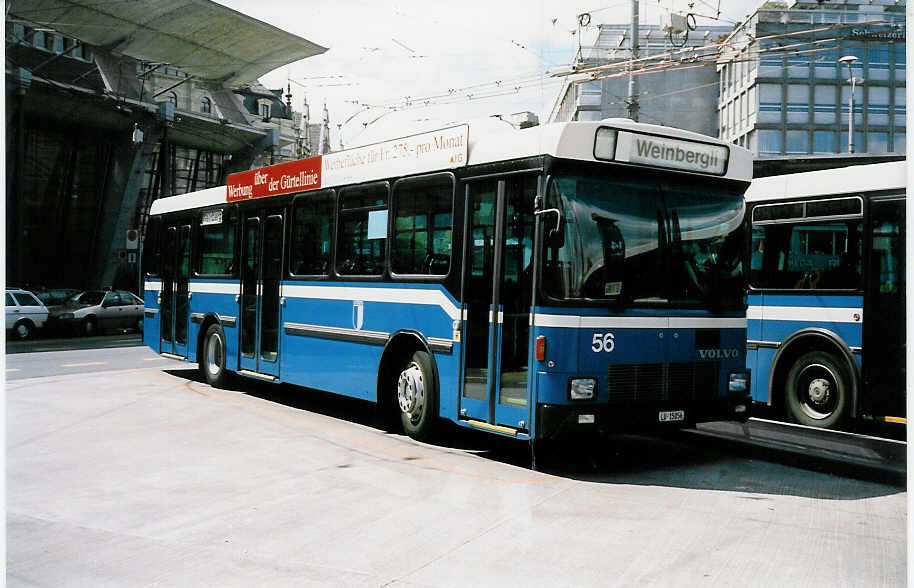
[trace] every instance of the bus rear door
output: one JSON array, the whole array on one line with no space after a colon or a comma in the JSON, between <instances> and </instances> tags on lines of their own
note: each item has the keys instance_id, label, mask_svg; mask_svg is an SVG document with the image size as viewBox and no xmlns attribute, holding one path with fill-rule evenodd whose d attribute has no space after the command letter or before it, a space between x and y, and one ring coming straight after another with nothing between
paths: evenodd
<instances>
[{"instance_id":1,"label":"bus rear door","mask_svg":"<svg viewBox=\"0 0 914 588\"><path fill-rule=\"evenodd\" d=\"M160 322L160 352L187 358L188 311L191 229L190 225L174 225L166 227L165 231L162 264L162 280Z\"/></svg>"},{"instance_id":2,"label":"bus rear door","mask_svg":"<svg viewBox=\"0 0 914 588\"><path fill-rule=\"evenodd\" d=\"M532 241L534 200L537 182L536 176L498 180L487 180L470 183L467 194L466 262L463 279L464 321L464 374L459 416L480 428L509 433L526 432L530 424L529 345L529 323L532 298Z\"/></svg>"},{"instance_id":3,"label":"bus rear door","mask_svg":"<svg viewBox=\"0 0 914 588\"><path fill-rule=\"evenodd\" d=\"M252 375L260 375L275 380L279 375L280 283L282 276L282 268L284 221L282 211L257 210L245 213L243 224L244 230L242 246L240 308L240 369Z\"/></svg>"}]
</instances>

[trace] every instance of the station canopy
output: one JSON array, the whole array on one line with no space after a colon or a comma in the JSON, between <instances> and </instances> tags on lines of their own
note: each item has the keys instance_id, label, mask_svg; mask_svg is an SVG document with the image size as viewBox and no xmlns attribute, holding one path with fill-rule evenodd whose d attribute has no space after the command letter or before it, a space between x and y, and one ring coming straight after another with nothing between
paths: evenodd
<instances>
[{"instance_id":1,"label":"station canopy","mask_svg":"<svg viewBox=\"0 0 914 588\"><path fill-rule=\"evenodd\" d=\"M81 0L10 0L7 19L50 29L93 45L143 61L168 64L200 79L238 85L255 80L265 74L286 64L325 52L327 48L208 0L139 0L117 1Z\"/></svg>"}]
</instances>

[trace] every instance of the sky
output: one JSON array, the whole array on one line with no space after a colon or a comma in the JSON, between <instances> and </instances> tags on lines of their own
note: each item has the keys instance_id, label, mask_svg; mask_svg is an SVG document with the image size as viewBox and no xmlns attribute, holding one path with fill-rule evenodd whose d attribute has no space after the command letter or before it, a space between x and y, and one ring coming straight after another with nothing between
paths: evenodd
<instances>
[{"instance_id":1,"label":"sky","mask_svg":"<svg viewBox=\"0 0 914 588\"><path fill-rule=\"evenodd\" d=\"M341 134L345 148L410 133L409 129L428 128L495 115L531 111L544 121L556 99L562 81L547 74L572 62L580 41L585 47L594 41L597 23L629 23L632 0L465 0L446 2L439 0L220 0L216 2L328 48L328 52L280 68L259 79L268 88L285 88L291 84L294 109L301 110L305 97L310 107L312 123L320 121L322 106L326 104L330 117L333 148L338 149ZM640 0L640 23L657 25L669 11L695 13L700 24L711 24L720 11L717 24L731 26L755 8L761 0ZM578 14L590 13L590 24L579 33Z\"/></svg>"}]
</instances>

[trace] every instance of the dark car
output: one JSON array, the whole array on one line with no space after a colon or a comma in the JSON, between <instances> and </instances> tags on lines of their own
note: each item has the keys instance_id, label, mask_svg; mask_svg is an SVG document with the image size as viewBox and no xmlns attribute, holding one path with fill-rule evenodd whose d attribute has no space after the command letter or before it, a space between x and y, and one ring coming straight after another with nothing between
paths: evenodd
<instances>
[{"instance_id":1,"label":"dark car","mask_svg":"<svg viewBox=\"0 0 914 588\"><path fill-rule=\"evenodd\" d=\"M142 330L144 307L143 301L132 293L125 291L92 290L73 295L62 305L52 309L50 320L54 326L75 331L90 336L107 329L131 329Z\"/></svg>"},{"instance_id":2,"label":"dark car","mask_svg":"<svg viewBox=\"0 0 914 588\"><path fill-rule=\"evenodd\" d=\"M33 292L44 304L47 307L57 306L65 304L69 298L79 293L80 289L70 288L50 288Z\"/></svg>"}]
</instances>

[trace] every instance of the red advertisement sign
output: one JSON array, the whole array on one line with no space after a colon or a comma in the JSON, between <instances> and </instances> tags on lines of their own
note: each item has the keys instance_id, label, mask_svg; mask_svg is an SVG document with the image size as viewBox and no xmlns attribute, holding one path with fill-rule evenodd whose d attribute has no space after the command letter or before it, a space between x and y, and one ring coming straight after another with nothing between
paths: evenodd
<instances>
[{"instance_id":1,"label":"red advertisement sign","mask_svg":"<svg viewBox=\"0 0 914 588\"><path fill-rule=\"evenodd\" d=\"M227 191L226 198L227 202L236 202L251 199L319 189L321 185L321 155L307 159L294 161L237 173L229 175L227 179Z\"/></svg>"}]
</instances>

